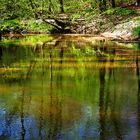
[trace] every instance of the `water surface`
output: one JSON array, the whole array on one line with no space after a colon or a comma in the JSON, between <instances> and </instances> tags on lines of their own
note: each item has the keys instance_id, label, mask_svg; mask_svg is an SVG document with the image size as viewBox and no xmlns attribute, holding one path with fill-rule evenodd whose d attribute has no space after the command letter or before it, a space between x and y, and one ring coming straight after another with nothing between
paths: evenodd
<instances>
[{"instance_id":1,"label":"water surface","mask_svg":"<svg viewBox=\"0 0 140 140\"><path fill-rule=\"evenodd\" d=\"M4 38L0 43L0 139L16 139L31 140L29 139L48 140L114 140L127 140L140 139L140 75L139 77L140 44L126 44L115 42L111 42L103 40L95 40L92 38L89 42L89 37L77 36L63 36L40 35L36 36L27 36L15 38Z\"/></svg>"}]
</instances>

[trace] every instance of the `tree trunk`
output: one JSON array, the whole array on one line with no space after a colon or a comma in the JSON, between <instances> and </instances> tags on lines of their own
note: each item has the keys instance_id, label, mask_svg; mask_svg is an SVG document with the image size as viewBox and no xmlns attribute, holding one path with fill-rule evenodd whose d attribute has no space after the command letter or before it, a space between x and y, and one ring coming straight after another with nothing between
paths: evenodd
<instances>
[{"instance_id":1,"label":"tree trunk","mask_svg":"<svg viewBox=\"0 0 140 140\"><path fill-rule=\"evenodd\" d=\"M115 0L112 0L112 8L115 8L116 4L115 5Z\"/></svg>"},{"instance_id":2,"label":"tree trunk","mask_svg":"<svg viewBox=\"0 0 140 140\"><path fill-rule=\"evenodd\" d=\"M49 0L49 3L48 10L50 14L52 11L52 4L51 0Z\"/></svg>"},{"instance_id":3,"label":"tree trunk","mask_svg":"<svg viewBox=\"0 0 140 140\"><path fill-rule=\"evenodd\" d=\"M140 0L137 0L137 5L140 6Z\"/></svg>"},{"instance_id":4,"label":"tree trunk","mask_svg":"<svg viewBox=\"0 0 140 140\"><path fill-rule=\"evenodd\" d=\"M0 41L2 38L2 34L0 30Z\"/></svg>"},{"instance_id":5,"label":"tree trunk","mask_svg":"<svg viewBox=\"0 0 140 140\"><path fill-rule=\"evenodd\" d=\"M100 0L99 4L99 8L101 12L105 10L106 10L106 0Z\"/></svg>"},{"instance_id":6,"label":"tree trunk","mask_svg":"<svg viewBox=\"0 0 140 140\"><path fill-rule=\"evenodd\" d=\"M103 0L103 6L105 10L106 8L106 0Z\"/></svg>"},{"instance_id":7,"label":"tree trunk","mask_svg":"<svg viewBox=\"0 0 140 140\"><path fill-rule=\"evenodd\" d=\"M64 5L63 0L59 0L60 4L60 7L61 13L64 13Z\"/></svg>"}]
</instances>

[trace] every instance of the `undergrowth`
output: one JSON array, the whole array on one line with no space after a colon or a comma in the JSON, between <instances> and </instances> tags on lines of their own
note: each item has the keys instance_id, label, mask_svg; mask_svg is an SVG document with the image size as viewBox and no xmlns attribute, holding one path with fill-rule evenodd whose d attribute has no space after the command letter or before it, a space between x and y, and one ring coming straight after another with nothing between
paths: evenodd
<instances>
[{"instance_id":1,"label":"undergrowth","mask_svg":"<svg viewBox=\"0 0 140 140\"><path fill-rule=\"evenodd\" d=\"M116 7L117 8L112 8L105 11L103 14L110 15L116 15L125 16L137 14L138 13L134 10L126 8Z\"/></svg>"}]
</instances>

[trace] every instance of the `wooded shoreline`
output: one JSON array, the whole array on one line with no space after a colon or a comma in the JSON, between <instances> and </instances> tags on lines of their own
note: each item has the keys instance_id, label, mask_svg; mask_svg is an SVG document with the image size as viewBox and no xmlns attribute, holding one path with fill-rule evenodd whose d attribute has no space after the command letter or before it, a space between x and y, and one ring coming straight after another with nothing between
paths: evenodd
<instances>
[{"instance_id":1,"label":"wooded shoreline","mask_svg":"<svg viewBox=\"0 0 140 140\"><path fill-rule=\"evenodd\" d=\"M98 36L115 40L135 40L140 41L140 9L139 0L135 1L127 1L127 0L122 3L118 0L114 0L110 1L106 0L102 0L99 2L91 3L88 0L80 2L81 6L80 5L76 7L75 2L71 0L70 1L74 3L69 3L70 9L66 10L67 6L68 6L66 1L60 0L58 10L56 7L52 7L53 1L49 0L46 6L40 5L41 4L32 0L29 0L29 7L24 7L19 1L19 5L24 9L15 11L17 9L10 9L11 12L13 12L10 16L8 11L4 11L4 7L1 7L6 16L0 15L0 36L4 36L8 34L9 35L14 36L14 34L22 34L20 35L29 34L83 34L85 35L90 34L93 36ZM8 6L8 2L4 2L2 6ZM31 15L25 11L24 10L27 8L30 12ZM18 15L17 11L22 12L21 15ZM38 9L39 6L42 9ZM86 6L88 7L83 7Z\"/></svg>"}]
</instances>

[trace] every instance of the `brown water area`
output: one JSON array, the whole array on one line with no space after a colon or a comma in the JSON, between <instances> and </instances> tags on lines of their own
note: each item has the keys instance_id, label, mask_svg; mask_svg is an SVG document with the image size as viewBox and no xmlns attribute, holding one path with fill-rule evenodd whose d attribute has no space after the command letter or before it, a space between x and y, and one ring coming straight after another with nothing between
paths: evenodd
<instances>
[{"instance_id":1,"label":"brown water area","mask_svg":"<svg viewBox=\"0 0 140 140\"><path fill-rule=\"evenodd\" d=\"M68 35L40 35L20 36L16 35L3 37L0 43L0 139L19 140L19 139L26 140L110 140L140 140L140 43L123 43L106 40L102 38L88 36Z\"/></svg>"}]
</instances>

